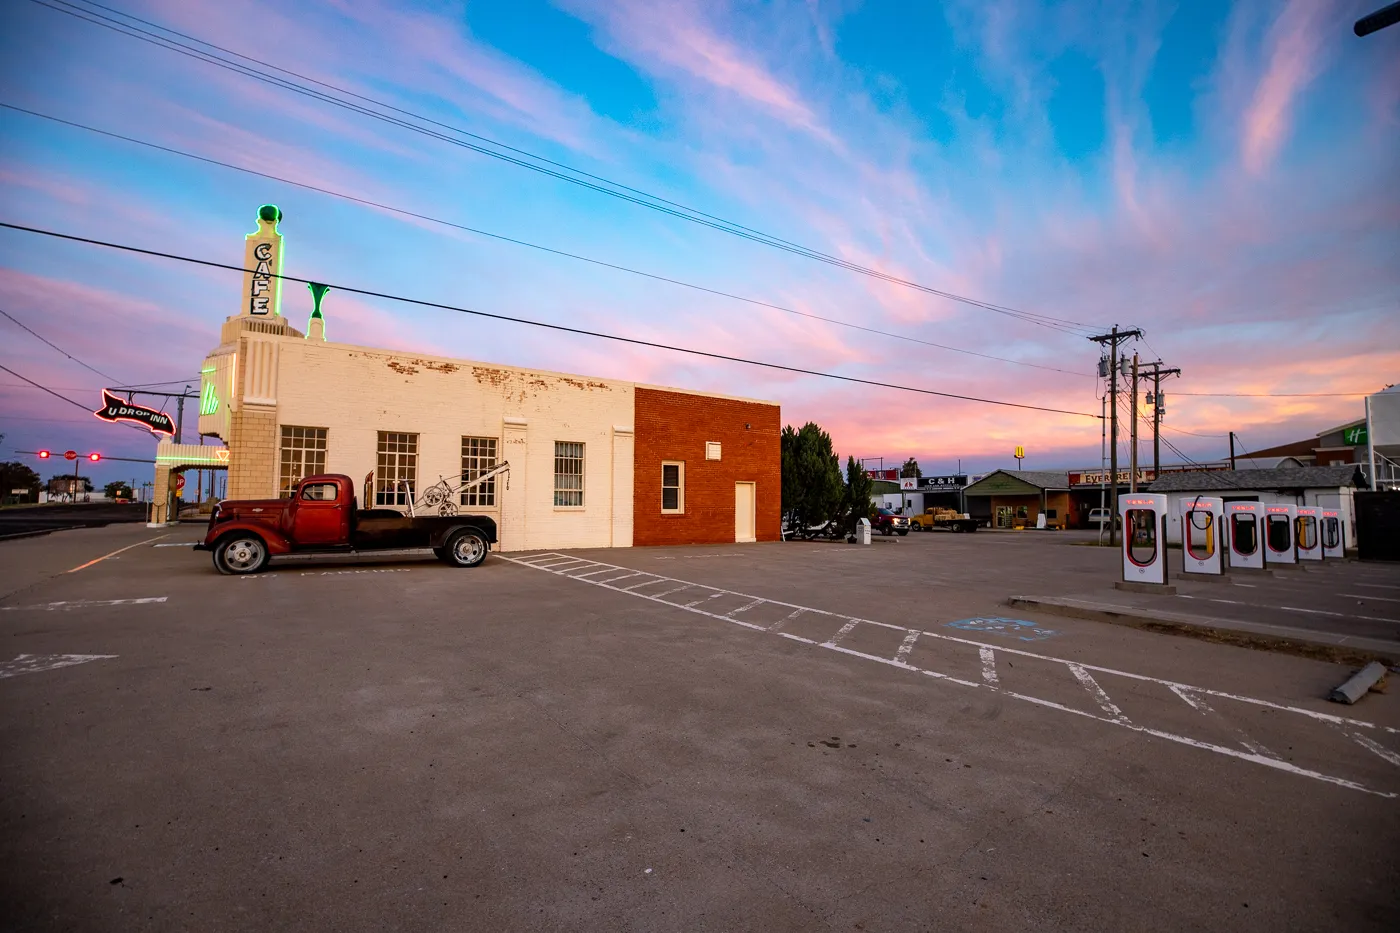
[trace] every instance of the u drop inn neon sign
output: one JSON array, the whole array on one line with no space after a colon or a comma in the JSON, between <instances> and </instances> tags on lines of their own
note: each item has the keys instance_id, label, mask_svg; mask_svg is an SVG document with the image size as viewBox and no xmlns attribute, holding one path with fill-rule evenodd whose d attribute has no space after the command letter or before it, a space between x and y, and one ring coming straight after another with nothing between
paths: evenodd
<instances>
[{"instance_id":1,"label":"u drop inn neon sign","mask_svg":"<svg viewBox=\"0 0 1400 933\"><path fill-rule=\"evenodd\" d=\"M104 389L103 394L104 407L94 412L95 416L107 422L129 422L145 426L155 433L162 433L172 437L175 433L175 427L172 419L164 412L131 403Z\"/></svg>"}]
</instances>

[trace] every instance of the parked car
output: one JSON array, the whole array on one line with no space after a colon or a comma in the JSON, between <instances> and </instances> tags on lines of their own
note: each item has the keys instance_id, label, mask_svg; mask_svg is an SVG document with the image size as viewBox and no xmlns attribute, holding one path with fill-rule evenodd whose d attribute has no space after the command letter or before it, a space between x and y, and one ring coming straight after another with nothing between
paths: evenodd
<instances>
[{"instance_id":1,"label":"parked car","mask_svg":"<svg viewBox=\"0 0 1400 933\"><path fill-rule=\"evenodd\" d=\"M224 574L249 574L264 570L271 556L295 552L358 553L395 549L429 548L443 561L460 568L480 565L498 536L495 521L488 516L466 515L407 516L393 509L358 509L352 478L337 473L303 478L290 498L259 500L226 500L217 504L211 514L205 538L195 549L212 551L214 566Z\"/></svg>"},{"instance_id":2,"label":"parked car","mask_svg":"<svg viewBox=\"0 0 1400 933\"><path fill-rule=\"evenodd\" d=\"M1110 521L1111 509L1094 507L1090 510L1088 520L1088 527L1102 529ZM1114 529L1121 527L1121 518L1114 516L1112 520Z\"/></svg>"},{"instance_id":3,"label":"parked car","mask_svg":"<svg viewBox=\"0 0 1400 933\"><path fill-rule=\"evenodd\" d=\"M921 515L915 515L909 521L911 530L931 531L936 528L959 532L976 532L979 522L966 513L959 513L949 509L929 508Z\"/></svg>"},{"instance_id":4,"label":"parked car","mask_svg":"<svg viewBox=\"0 0 1400 933\"><path fill-rule=\"evenodd\" d=\"M871 519L872 533L877 531L887 536L895 534L906 536L909 532L909 519L888 509L882 508L877 510L875 514Z\"/></svg>"}]
</instances>

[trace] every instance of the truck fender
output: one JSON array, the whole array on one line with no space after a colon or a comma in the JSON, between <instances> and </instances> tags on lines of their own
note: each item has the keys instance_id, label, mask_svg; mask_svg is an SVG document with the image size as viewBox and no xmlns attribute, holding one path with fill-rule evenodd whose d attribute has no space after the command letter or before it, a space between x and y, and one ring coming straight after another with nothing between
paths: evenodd
<instances>
[{"instance_id":1,"label":"truck fender","mask_svg":"<svg viewBox=\"0 0 1400 933\"><path fill-rule=\"evenodd\" d=\"M445 528L437 532L430 538L430 543L433 548L440 548L445 546L447 541L457 532L464 529L470 529L482 535L489 548L494 539L488 530L474 523L464 522L446 526Z\"/></svg>"},{"instance_id":2,"label":"truck fender","mask_svg":"<svg viewBox=\"0 0 1400 933\"><path fill-rule=\"evenodd\" d=\"M270 555L277 555L289 553L292 549L290 542L283 536L264 525L254 523L233 521L219 526L211 548L220 540L233 533L242 533L255 535L265 542Z\"/></svg>"}]
</instances>

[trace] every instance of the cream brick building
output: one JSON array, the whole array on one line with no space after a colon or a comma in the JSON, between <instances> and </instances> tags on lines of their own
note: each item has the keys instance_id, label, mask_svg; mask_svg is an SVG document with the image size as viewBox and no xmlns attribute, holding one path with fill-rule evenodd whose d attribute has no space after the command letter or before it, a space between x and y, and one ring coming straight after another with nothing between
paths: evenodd
<instances>
[{"instance_id":1,"label":"cream brick building","mask_svg":"<svg viewBox=\"0 0 1400 933\"><path fill-rule=\"evenodd\" d=\"M163 444L158 452L157 487L162 489L171 471L192 466L226 466L230 500L284 496L303 476L325 472L349 474L362 491L372 473L370 507L403 508L439 481L454 487L506 461L510 471L474 489L454 492L452 502L462 514L484 514L496 519L502 550L633 545L635 508L644 509L649 540L749 540L777 538L778 408L770 403L646 387L650 416L638 415L638 386L630 383L328 342L319 296L305 334L277 313L277 294L268 285L280 272L280 211L265 207L245 250L244 307L221 326L220 341L202 365L199 433L224 440L226 448ZM649 426L648 463L638 465L633 426L640 420ZM633 479L639 469L647 470L646 502L639 501Z\"/></svg>"}]
</instances>

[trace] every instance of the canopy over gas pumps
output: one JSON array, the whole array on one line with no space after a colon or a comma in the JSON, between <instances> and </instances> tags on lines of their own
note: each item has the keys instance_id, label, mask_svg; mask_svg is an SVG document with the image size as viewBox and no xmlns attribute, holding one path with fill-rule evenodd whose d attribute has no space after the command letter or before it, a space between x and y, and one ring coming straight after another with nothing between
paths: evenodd
<instances>
[{"instance_id":1,"label":"canopy over gas pumps","mask_svg":"<svg viewBox=\"0 0 1400 933\"><path fill-rule=\"evenodd\" d=\"M1294 523L1297 507L1294 505L1270 504L1265 506L1263 536L1266 564L1292 565L1297 563L1294 533Z\"/></svg>"},{"instance_id":2,"label":"canopy over gas pumps","mask_svg":"<svg viewBox=\"0 0 1400 933\"><path fill-rule=\"evenodd\" d=\"M1223 524L1223 500L1217 497L1196 496L1180 500L1183 553L1183 572L1190 574L1222 575L1224 571L1221 531Z\"/></svg>"},{"instance_id":3,"label":"canopy over gas pumps","mask_svg":"<svg viewBox=\"0 0 1400 933\"><path fill-rule=\"evenodd\" d=\"M1122 570L1124 582L1166 585L1167 579L1166 556L1166 529L1168 502L1167 495L1138 493L1120 497L1119 508L1123 532Z\"/></svg>"},{"instance_id":4,"label":"canopy over gas pumps","mask_svg":"<svg viewBox=\"0 0 1400 933\"><path fill-rule=\"evenodd\" d=\"M1264 569L1264 550L1262 542L1262 523L1264 506L1257 502L1228 502L1223 505L1225 517L1225 537L1228 544L1229 562L1230 569Z\"/></svg>"},{"instance_id":5,"label":"canopy over gas pumps","mask_svg":"<svg viewBox=\"0 0 1400 933\"><path fill-rule=\"evenodd\" d=\"M1345 554L1345 527L1341 511L1334 509L1323 509L1321 513L1320 528L1320 535L1324 556L1328 558L1343 558Z\"/></svg>"},{"instance_id":6,"label":"canopy over gas pumps","mask_svg":"<svg viewBox=\"0 0 1400 933\"><path fill-rule=\"evenodd\" d=\"M1320 533L1321 511L1320 507L1297 506L1294 525L1296 548L1296 554L1299 561L1322 561L1324 556Z\"/></svg>"}]
</instances>

